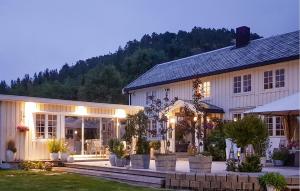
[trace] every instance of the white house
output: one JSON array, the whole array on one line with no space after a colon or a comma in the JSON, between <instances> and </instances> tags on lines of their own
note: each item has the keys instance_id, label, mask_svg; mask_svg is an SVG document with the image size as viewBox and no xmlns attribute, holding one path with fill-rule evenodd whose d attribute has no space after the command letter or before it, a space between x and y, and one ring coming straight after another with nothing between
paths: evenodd
<instances>
[{"instance_id":1,"label":"white house","mask_svg":"<svg viewBox=\"0 0 300 191\"><path fill-rule=\"evenodd\" d=\"M95 157L105 157L107 144L109 139L121 137L126 124L124 120L127 114L134 114L143 108L138 106L134 106L74 101L41 98L9 95L0 95L0 161L7 161L5 156L7 141L12 140L15 142L17 151L16 156L16 160L36 160L49 159L49 152L47 146L47 142L51 139L57 139L64 140L68 145L70 151L80 158L84 157L88 158Z\"/></svg>"},{"instance_id":2,"label":"white house","mask_svg":"<svg viewBox=\"0 0 300 191\"><path fill-rule=\"evenodd\" d=\"M148 71L126 86L123 91L129 94L129 101L130 105L141 106L147 106L149 101L147 98L150 94L162 99L167 93L170 98L177 97L181 100L192 100L193 91L192 86L193 79L200 78L203 83L204 91L203 103L207 104L207 109L208 117L216 116L228 120L238 119L242 117L246 111L251 110L257 107L296 93L300 92L299 61L299 31L292 32L276 36L250 41L250 29L246 27L237 28L236 45L231 46L208 52L156 65ZM281 116L269 116L265 118L267 122L271 139L275 139L284 142L286 138ZM172 139L171 148L175 150L175 131ZM299 140L298 132L293 139ZM151 127L156 128L155 124ZM296 131L299 132L299 126Z\"/></svg>"}]
</instances>

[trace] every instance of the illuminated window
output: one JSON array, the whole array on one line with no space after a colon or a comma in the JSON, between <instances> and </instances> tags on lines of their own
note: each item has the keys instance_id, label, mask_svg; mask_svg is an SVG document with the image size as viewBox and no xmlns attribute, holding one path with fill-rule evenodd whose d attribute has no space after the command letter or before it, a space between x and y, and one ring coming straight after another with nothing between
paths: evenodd
<instances>
[{"instance_id":1,"label":"illuminated window","mask_svg":"<svg viewBox=\"0 0 300 191\"><path fill-rule=\"evenodd\" d=\"M208 82L204 82L201 84L199 84L198 93L199 93L205 98L207 98L211 96L211 85L210 81L206 81Z\"/></svg>"},{"instance_id":2,"label":"illuminated window","mask_svg":"<svg viewBox=\"0 0 300 191\"><path fill-rule=\"evenodd\" d=\"M233 87L233 92L236 93L240 93L241 91L241 85L242 87L241 80L241 76L236 76L235 78L234 76Z\"/></svg>"},{"instance_id":3,"label":"illuminated window","mask_svg":"<svg viewBox=\"0 0 300 191\"><path fill-rule=\"evenodd\" d=\"M234 113L233 116L233 120L236 121L241 120L242 116L241 113Z\"/></svg>"},{"instance_id":4,"label":"illuminated window","mask_svg":"<svg viewBox=\"0 0 300 191\"><path fill-rule=\"evenodd\" d=\"M51 139L56 137L57 121L57 115L56 115L37 114L36 115L36 123L35 121L36 129L35 127L36 131L35 134L37 139Z\"/></svg>"},{"instance_id":5,"label":"illuminated window","mask_svg":"<svg viewBox=\"0 0 300 191\"><path fill-rule=\"evenodd\" d=\"M276 88L280 87L284 87L285 85L285 70L283 69L278 69L280 70L276 70L275 73L276 74L275 77L275 86Z\"/></svg>"},{"instance_id":6,"label":"illuminated window","mask_svg":"<svg viewBox=\"0 0 300 191\"><path fill-rule=\"evenodd\" d=\"M272 89L273 87L273 72L271 71L267 71L265 72L264 73L264 89Z\"/></svg>"}]
</instances>

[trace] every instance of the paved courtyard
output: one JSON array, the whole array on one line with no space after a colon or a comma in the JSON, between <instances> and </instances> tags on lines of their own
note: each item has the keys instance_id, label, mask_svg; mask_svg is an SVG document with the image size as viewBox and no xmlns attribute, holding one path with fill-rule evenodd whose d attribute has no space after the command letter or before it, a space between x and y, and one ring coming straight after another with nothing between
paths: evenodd
<instances>
[{"instance_id":1,"label":"paved courtyard","mask_svg":"<svg viewBox=\"0 0 300 191\"><path fill-rule=\"evenodd\" d=\"M266 172L278 172L286 176L299 176L299 167L266 167L261 171ZM109 161L88 161L86 162L75 162L72 164L89 165L94 166L111 167ZM213 162L212 165L212 173L225 173L226 171L226 163L224 162ZM176 165L176 171L183 172L189 172L189 162L186 160L177 160ZM155 162L156 161L152 160L150 162L150 168L146 170L151 171L155 171Z\"/></svg>"}]
</instances>

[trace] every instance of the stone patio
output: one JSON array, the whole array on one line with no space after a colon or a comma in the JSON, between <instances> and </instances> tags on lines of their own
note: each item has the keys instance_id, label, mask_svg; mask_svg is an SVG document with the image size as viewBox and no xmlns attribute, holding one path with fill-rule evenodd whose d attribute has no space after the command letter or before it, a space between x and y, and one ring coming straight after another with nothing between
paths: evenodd
<instances>
[{"instance_id":1,"label":"stone patio","mask_svg":"<svg viewBox=\"0 0 300 191\"><path fill-rule=\"evenodd\" d=\"M264 168L263 168L262 172L278 172L286 176L299 176L299 167L266 167ZM94 166L107 167L111 167L109 161L88 161L84 162L75 162L71 164L76 164ZM212 165L212 173L220 174L224 174L226 171L226 166L225 162L213 162ZM177 160L176 165L176 171L179 172L189 172L189 162L186 160ZM155 171L155 161L151 159L150 163L150 167L149 169L145 169L145 171ZM119 167L114 167L117 168L121 168Z\"/></svg>"}]
</instances>

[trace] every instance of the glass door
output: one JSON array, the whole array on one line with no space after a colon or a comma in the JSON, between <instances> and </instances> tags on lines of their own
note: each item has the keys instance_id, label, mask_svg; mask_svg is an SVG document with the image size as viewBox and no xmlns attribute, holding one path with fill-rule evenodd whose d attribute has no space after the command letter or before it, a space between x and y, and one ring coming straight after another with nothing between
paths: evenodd
<instances>
[{"instance_id":1,"label":"glass door","mask_svg":"<svg viewBox=\"0 0 300 191\"><path fill-rule=\"evenodd\" d=\"M100 118L90 117L84 117L84 154L87 155L96 155L100 154L100 145L101 147L100 138Z\"/></svg>"},{"instance_id":2,"label":"glass door","mask_svg":"<svg viewBox=\"0 0 300 191\"><path fill-rule=\"evenodd\" d=\"M68 148L70 152L75 154L78 155L82 154L82 119L81 117L67 116L65 118L65 139L68 146Z\"/></svg>"}]
</instances>

